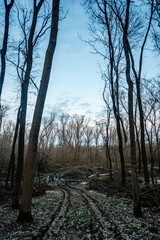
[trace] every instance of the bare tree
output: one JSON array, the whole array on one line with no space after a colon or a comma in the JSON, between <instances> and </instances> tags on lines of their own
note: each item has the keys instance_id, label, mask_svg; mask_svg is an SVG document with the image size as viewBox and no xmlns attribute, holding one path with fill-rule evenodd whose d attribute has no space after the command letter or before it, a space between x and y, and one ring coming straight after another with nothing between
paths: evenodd
<instances>
[{"instance_id":1,"label":"bare tree","mask_svg":"<svg viewBox=\"0 0 160 240\"><path fill-rule=\"evenodd\" d=\"M85 128L85 116L78 116L77 114L73 116L73 128L74 134L73 136L74 140L74 144L75 152L74 159L75 163L78 163L80 160L80 151L83 139L84 132Z\"/></svg>"},{"instance_id":2,"label":"bare tree","mask_svg":"<svg viewBox=\"0 0 160 240\"><path fill-rule=\"evenodd\" d=\"M129 54L128 36L129 20L129 16L130 4L131 4L130 0L127 0L127 3L125 13L125 20L124 24L119 14L118 17L120 20L121 24L123 28L123 45L125 54L126 64L126 78L128 85L128 102L129 116L129 120L130 140L130 158L132 166L132 175L133 195L133 203L134 207L133 211L135 216L139 217L142 215L141 210L140 199L139 194L139 190L137 176L137 170L136 153L135 138L134 127L133 108L133 83L131 79L131 62Z\"/></svg>"},{"instance_id":3,"label":"bare tree","mask_svg":"<svg viewBox=\"0 0 160 240\"><path fill-rule=\"evenodd\" d=\"M55 117L56 115L53 111L52 113L51 111L50 116L46 117L43 118L43 125L41 131L39 135L38 147L37 154L37 162L36 167L38 175L39 183L39 188L40 186L40 171L45 171L47 170L49 166L48 165L49 159L51 158L52 150L53 146L54 148L55 137L57 133L55 129L56 129Z\"/></svg>"},{"instance_id":4,"label":"bare tree","mask_svg":"<svg viewBox=\"0 0 160 240\"><path fill-rule=\"evenodd\" d=\"M7 0L4 0L5 10L5 26L3 38L2 49L0 49L1 61L0 78L0 130L1 128L2 120L3 114L2 116L1 102L1 98L3 85L5 76L6 64L6 56L8 43L9 29L10 23L9 25L9 20L10 12L13 6L14 2L14 0L11 0L9 4L7 4Z\"/></svg>"},{"instance_id":5,"label":"bare tree","mask_svg":"<svg viewBox=\"0 0 160 240\"><path fill-rule=\"evenodd\" d=\"M153 15L153 2L154 2L153 0L151 1L150 14L149 19L144 37L141 48L140 49L139 63L139 67L138 71L136 71L135 66L135 62L132 51L131 46L129 39L127 39L127 43L129 48L130 59L131 57L132 68L136 81L137 97L139 110L140 118L141 136L141 142L143 166L145 181L147 183L149 183L149 176L147 164L147 158L145 146L145 142L144 125L144 118L142 102L141 97L141 80L142 68L144 49L148 36L151 26L152 19Z\"/></svg>"},{"instance_id":6,"label":"bare tree","mask_svg":"<svg viewBox=\"0 0 160 240\"><path fill-rule=\"evenodd\" d=\"M2 120L4 117L5 117L7 112L10 108L8 104L1 104L0 109L0 128L1 130Z\"/></svg>"},{"instance_id":7,"label":"bare tree","mask_svg":"<svg viewBox=\"0 0 160 240\"><path fill-rule=\"evenodd\" d=\"M111 114L112 110L110 107L109 101L107 99L105 95L105 87L104 89L103 96L106 106L106 117L107 119L105 125L105 136L103 133L103 136L105 144L106 154L106 158L109 164L108 163L109 167L109 172L110 178L112 181L113 176L112 175L112 161L110 149L110 141L109 130L111 118Z\"/></svg>"},{"instance_id":8,"label":"bare tree","mask_svg":"<svg viewBox=\"0 0 160 240\"><path fill-rule=\"evenodd\" d=\"M57 131L59 143L60 147L61 145L62 151L62 161L64 162L68 162L68 156L69 158L68 153L68 126L70 118L71 117L67 114L62 114L60 117L60 121Z\"/></svg>"},{"instance_id":9,"label":"bare tree","mask_svg":"<svg viewBox=\"0 0 160 240\"><path fill-rule=\"evenodd\" d=\"M92 151L91 147L93 140L94 136L93 133L93 129L90 125L89 127L89 120L86 127L85 128L84 135L85 141L84 139L87 149L87 155L88 155L87 157L89 161L90 164L92 164Z\"/></svg>"},{"instance_id":10,"label":"bare tree","mask_svg":"<svg viewBox=\"0 0 160 240\"><path fill-rule=\"evenodd\" d=\"M99 154L99 143L101 136L102 130L102 126L100 122L96 121L95 124L94 133L93 133L95 145L95 158L96 162L99 162L100 161Z\"/></svg>"},{"instance_id":11,"label":"bare tree","mask_svg":"<svg viewBox=\"0 0 160 240\"><path fill-rule=\"evenodd\" d=\"M23 171L24 153L25 130L26 116L27 110L27 106L28 90L31 73L33 62L33 53L34 47L36 44L40 36L45 32L44 28L46 25L42 23L42 26L40 30L36 36L35 35L36 26L37 24L38 14L44 2L44 0L40 0L38 4L36 0L34 0L33 9L34 7L31 26L27 36L26 26L26 22L28 21L27 17L27 13L22 9L23 15L23 21L21 24L20 18L19 20L22 31L24 35L25 55L23 67L23 69L20 69L23 77L21 79L21 101L20 106L21 110L20 119L20 127L19 131L18 148L18 162L16 171L15 182L14 192L12 202L12 207L16 209L19 205L20 192L22 175ZM19 50L18 53L20 53ZM18 17L19 18L19 14Z\"/></svg>"},{"instance_id":12,"label":"bare tree","mask_svg":"<svg viewBox=\"0 0 160 240\"><path fill-rule=\"evenodd\" d=\"M154 7L154 17L153 19L155 23L156 24L152 25L152 37L154 41L154 44L155 48L160 55L160 35L159 31L160 25L160 4L159 0L155 0L153 5ZM147 2L149 3L150 6L152 3L152 1Z\"/></svg>"},{"instance_id":13,"label":"bare tree","mask_svg":"<svg viewBox=\"0 0 160 240\"><path fill-rule=\"evenodd\" d=\"M152 79L148 81L144 81L149 83L143 88L144 92L143 91L144 96L145 118L145 129L147 137L149 149L149 158L151 166L151 175L152 183L154 183L154 170L155 166L158 167L160 161L159 160L159 155L160 157L159 150L159 140L160 122L160 118L159 113L160 109L160 105L156 96L160 94L160 91L156 85L156 80L154 79ZM156 164L156 154L157 156L157 160L158 160ZM154 91L154 96L153 93L153 89ZM151 91L149 90L152 89Z\"/></svg>"},{"instance_id":14,"label":"bare tree","mask_svg":"<svg viewBox=\"0 0 160 240\"><path fill-rule=\"evenodd\" d=\"M122 136L121 125L122 121L120 116L119 95L119 82L120 76L123 71L123 69L120 70L120 65L122 58L122 53L123 47L121 42L122 34L118 26L118 22L111 9L107 7L107 2L105 1L97 0L93 2L91 1L86 1L86 4L91 13L93 23L90 27L91 32L93 40L88 42L92 47L96 53L100 54L103 58L109 62L106 72L102 74L103 79L105 82L105 92L108 88L106 90L106 82L109 82L109 87L112 100L113 110L116 121L116 123L119 145L119 153L121 165L121 173L122 185L125 185L126 181L125 176L125 167L123 149L123 140ZM103 45L104 51L99 51L96 46L96 42ZM96 20L96 25L95 23Z\"/></svg>"},{"instance_id":15,"label":"bare tree","mask_svg":"<svg viewBox=\"0 0 160 240\"><path fill-rule=\"evenodd\" d=\"M132 42L132 46L134 46L137 35L134 34L139 30L140 24L139 19L135 15L133 11L131 11L131 1L129 0L118 1L112 0L96 0L94 1L89 1L89 4L93 4L96 3L101 12L105 16L105 20L102 20L107 26L107 30L109 50L110 70L110 79L113 79L114 59L114 53L113 42L112 38L111 31L115 25L120 29L122 34L121 39L122 44L123 42L123 46L125 61L125 74L126 80L128 84L128 107L129 121L130 143L130 157L132 168L132 173L133 195L133 200L134 206L133 211L135 216L141 216L141 208L140 204L139 191L137 177L137 172L136 151L135 138L134 125L133 102L133 89L134 83L131 77L132 71L136 75L134 71L134 66L133 57L130 44L130 39ZM150 27L150 23L153 15L151 15L144 41L142 45L140 59L140 67L139 76L141 76L143 51L146 41ZM112 100L114 97L114 91L113 86L111 81L111 92ZM113 18L114 20L113 25L109 25ZM115 101L113 101L113 109L115 109L115 105ZM101 13L97 16L101 20ZM116 112L118 107L117 106Z\"/></svg>"},{"instance_id":16,"label":"bare tree","mask_svg":"<svg viewBox=\"0 0 160 240\"><path fill-rule=\"evenodd\" d=\"M32 193L33 189L34 175L36 160L35 162L37 151L38 137L39 133L42 116L45 100L48 86L51 69L53 56L54 54L55 49L57 40L58 26L59 18L59 5L60 1L58 0L53 0L52 15L51 27L50 38L48 46L46 53L41 81L40 88L37 99L33 118L32 125L30 133L28 150L27 155L26 162L26 166L22 194L22 198L19 212L18 221L23 222L31 222L33 219L31 213Z\"/></svg>"},{"instance_id":17,"label":"bare tree","mask_svg":"<svg viewBox=\"0 0 160 240\"><path fill-rule=\"evenodd\" d=\"M1 56L1 63L0 80L0 101L1 99L2 89L5 75L6 65L6 57L8 41L9 31L9 19L11 8L13 7L14 1L15 0L11 0L9 4L7 4L7 0L4 0L5 10L5 27L4 31L3 40L2 48L0 52Z\"/></svg>"},{"instance_id":18,"label":"bare tree","mask_svg":"<svg viewBox=\"0 0 160 240\"><path fill-rule=\"evenodd\" d=\"M15 125L11 120L7 121L7 119L3 121L2 127L2 131L0 135L0 168L5 169L6 169L8 164L11 148L12 143L13 139L13 135L15 127Z\"/></svg>"}]
</instances>

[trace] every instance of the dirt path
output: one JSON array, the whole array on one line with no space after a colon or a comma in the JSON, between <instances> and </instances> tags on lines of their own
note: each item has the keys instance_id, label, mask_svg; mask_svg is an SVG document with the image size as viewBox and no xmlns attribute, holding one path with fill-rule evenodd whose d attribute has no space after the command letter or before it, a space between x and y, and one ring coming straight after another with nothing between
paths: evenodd
<instances>
[{"instance_id":1,"label":"dirt path","mask_svg":"<svg viewBox=\"0 0 160 240\"><path fill-rule=\"evenodd\" d=\"M51 221L48 227L46 227L44 231L39 238L45 240L54 239L59 240L65 239L69 240L88 239L119 239L123 239L120 234L114 231L111 220L106 215L104 211L100 207L97 202L88 195L87 192L81 189L69 186L58 186L58 190L62 192L63 196L58 208Z\"/></svg>"},{"instance_id":2,"label":"dirt path","mask_svg":"<svg viewBox=\"0 0 160 240\"><path fill-rule=\"evenodd\" d=\"M120 232L115 227L109 215L109 213L106 214L102 208L100 206L97 201L87 194L87 191L85 191L81 189L75 188L71 188L75 191L79 192L86 201L86 205L91 209L94 215L94 216L100 227L99 230L101 233L103 237L103 239L123 239L121 236Z\"/></svg>"},{"instance_id":3,"label":"dirt path","mask_svg":"<svg viewBox=\"0 0 160 240\"><path fill-rule=\"evenodd\" d=\"M58 239L56 238L59 232L60 228L62 228L63 225L66 218L67 213L69 205L69 199L70 193L68 189L62 189L61 187L57 187L57 191L58 189L62 194L62 199L59 204L55 213L52 217L50 222L49 225L44 228L43 232L39 235L37 239L42 239L46 240L51 239Z\"/></svg>"},{"instance_id":4,"label":"dirt path","mask_svg":"<svg viewBox=\"0 0 160 240\"><path fill-rule=\"evenodd\" d=\"M11 239L18 240L40 240L44 239L61 240L106 240L104 239L115 240L120 239L127 240L151 239L155 240L160 239L160 213L155 214L155 213L147 208L143 209L143 218L135 218L133 215L133 206L131 201L127 199L116 198L112 197L106 197L106 195L93 190L86 190L83 185L67 185L65 186L55 186L46 191L46 194L33 198L32 211L34 221L28 225L17 224L16 219L18 214L18 210L14 210L10 208L11 199L9 197L8 201L4 202L0 205L0 239L7 240Z\"/></svg>"}]
</instances>

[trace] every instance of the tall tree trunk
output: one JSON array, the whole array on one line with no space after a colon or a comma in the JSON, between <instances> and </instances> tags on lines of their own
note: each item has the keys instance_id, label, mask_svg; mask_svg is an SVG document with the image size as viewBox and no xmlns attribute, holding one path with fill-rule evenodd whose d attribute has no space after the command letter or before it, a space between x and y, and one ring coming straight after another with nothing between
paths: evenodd
<instances>
[{"instance_id":1,"label":"tall tree trunk","mask_svg":"<svg viewBox=\"0 0 160 240\"><path fill-rule=\"evenodd\" d=\"M109 143L109 129L110 123L111 113L111 109L104 96L106 85L105 86L103 93L103 98L107 106L107 120L105 128L106 128L106 136L105 140L106 152L106 159L108 160L107 162L110 178L112 180L113 180L112 167L112 161L110 152Z\"/></svg>"},{"instance_id":2,"label":"tall tree trunk","mask_svg":"<svg viewBox=\"0 0 160 240\"><path fill-rule=\"evenodd\" d=\"M153 145L152 140L152 136L153 126L151 126L150 132L150 136L148 131L147 128L147 124L145 120L145 130L147 135L149 148L150 154L151 171L150 174L152 182L153 185L154 183L154 157L153 148L152 143Z\"/></svg>"},{"instance_id":3,"label":"tall tree trunk","mask_svg":"<svg viewBox=\"0 0 160 240\"><path fill-rule=\"evenodd\" d=\"M14 0L11 0L10 4L7 4L7 0L4 0L5 6L5 27L3 39L3 43L1 51L1 64L0 81L0 98L1 100L2 89L4 81L5 74L6 64L5 58L7 50L8 37L9 33L9 19L10 11L14 3Z\"/></svg>"},{"instance_id":4,"label":"tall tree trunk","mask_svg":"<svg viewBox=\"0 0 160 240\"><path fill-rule=\"evenodd\" d=\"M7 0L4 0L5 8L5 26L3 40L2 48L0 52L1 56L1 61L0 78L0 130L1 128L2 121L1 106L1 98L3 85L5 76L6 64L6 60L7 46L8 42L9 28L9 19L10 11L13 6L14 2L14 0L11 0L10 4L7 4Z\"/></svg>"},{"instance_id":5,"label":"tall tree trunk","mask_svg":"<svg viewBox=\"0 0 160 240\"><path fill-rule=\"evenodd\" d=\"M108 133L108 129L106 129L107 134L106 139L105 146L106 144L106 157L108 161L108 165L110 165L108 167L110 179L113 180L112 167L112 161L110 152L108 138L109 140Z\"/></svg>"},{"instance_id":6,"label":"tall tree trunk","mask_svg":"<svg viewBox=\"0 0 160 240\"><path fill-rule=\"evenodd\" d=\"M129 52L128 35L129 15L130 4L130 0L127 0L126 15L125 19L125 23L123 31L123 45L125 54L126 64L126 78L128 85L128 100L129 118L129 122L130 142L130 157L132 169L132 178L133 198L133 214L138 217L140 217L142 216L141 209L140 200L138 183L137 174L137 170L136 153L136 149L135 138L134 127L133 108L133 83L130 76L130 61Z\"/></svg>"},{"instance_id":7,"label":"tall tree trunk","mask_svg":"<svg viewBox=\"0 0 160 240\"><path fill-rule=\"evenodd\" d=\"M23 172L24 154L25 128L26 117L27 107L27 101L28 89L29 81L27 80L22 84L21 97L21 108L20 125L19 135L18 144L18 158L16 171L15 182L14 190L13 194L12 203L12 208L17 208L19 207L19 203L21 187L21 183ZM30 69L28 72L29 72L32 70Z\"/></svg>"},{"instance_id":8,"label":"tall tree trunk","mask_svg":"<svg viewBox=\"0 0 160 240\"><path fill-rule=\"evenodd\" d=\"M148 183L149 183L149 175L148 168L147 157L145 143L144 125L144 121L142 105L140 90L140 80L139 78L136 82L137 90L137 94L138 104L140 116L140 121L141 137L141 151L142 155L143 167L145 182Z\"/></svg>"},{"instance_id":9,"label":"tall tree trunk","mask_svg":"<svg viewBox=\"0 0 160 240\"><path fill-rule=\"evenodd\" d=\"M121 182L124 187L126 183L125 172L125 167L123 149L123 142L122 137L120 124L119 105L119 101L118 96L119 98L118 89L119 84L118 81L119 77L118 72L116 72L117 96L117 107L116 104L115 93L114 82L114 78L113 74L115 57L114 56L114 49L112 40L111 31L109 23L108 15L106 9L107 2L106 4L105 2L105 19L108 33L109 43L109 54L110 60L109 58L110 64L110 76L109 76L111 87L111 95L113 106L113 110L116 121L116 128L118 136L119 149L119 153L121 165Z\"/></svg>"},{"instance_id":10,"label":"tall tree trunk","mask_svg":"<svg viewBox=\"0 0 160 240\"><path fill-rule=\"evenodd\" d=\"M139 193L138 181L137 176L137 169L136 152L135 138L134 127L133 110L133 84L131 80L129 82L128 102L129 114L129 118L130 136L130 157L132 168L132 179L133 197L133 202L134 206L133 211L134 215L138 217L141 217L142 213L141 212L140 200ZM128 79L129 81L129 75L130 74L126 73ZM129 69L125 70L128 71L128 70Z\"/></svg>"},{"instance_id":11,"label":"tall tree trunk","mask_svg":"<svg viewBox=\"0 0 160 240\"><path fill-rule=\"evenodd\" d=\"M119 145L119 151L121 166L121 173L122 185L125 186L126 182L125 169L125 165L123 149L123 139L122 137L121 126L120 124L121 122L123 127L123 122L121 118L120 119L119 102L119 77L118 66L117 66L115 71L116 73L116 101L114 97L113 98L114 102L113 107L114 113L116 120L116 124L118 137ZM124 131L124 137L125 135L125 129Z\"/></svg>"},{"instance_id":12,"label":"tall tree trunk","mask_svg":"<svg viewBox=\"0 0 160 240\"><path fill-rule=\"evenodd\" d=\"M44 1L45 0L40 0L37 6L36 5L36 0L34 0L34 9L32 22L28 41L27 61L27 68L25 74L24 81L22 82L21 97L21 108L20 127L19 133L18 150L18 159L16 172L15 183L14 191L12 201L12 208L17 208L19 207L19 203L21 187L21 183L23 171L24 155L24 148L25 128L27 108L28 89L31 71L32 67L33 49L33 40L37 22L38 13Z\"/></svg>"},{"instance_id":13,"label":"tall tree trunk","mask_svg":"<svg viewBox=\"0 0 160 240\"><path fill-rule=\"evenodd\" d=\"M58 28L59 12L59 6L60 0L53 0L52 14L52 18L51 29L50 38L46 54L45 59L41 81L40 88L38 95L34 113L31 130L30 132L29 143L26 161L26 165L24 181L22 195L22 199L19 212L18 221L25 222L31 222L33 219L31 213L32 194L33 190L34 177L36 160L37 148L39 131L44 107L47 90L48 86L52 63L52 61L55 50L56 45Z\"/></svg>"},{"instance_id":14,"label":"tall tree trunk","mask_svg":"<svg viewBox=\"0 0 160 240\"><path fill-rule=\"evenodd\" d=\"M142 104L141 95L141 83L140 85L141 77L142 67L143 59L143 55L144 49L149 33L151 26L152 19L154 10L154 0L151 0L150 5L151 6L150 11L150 16L147 29L144 38L143 43L141 49L139 63L139 71L137 75L137 73L134 66L134 60L130 46L128 43L130 56L131 57L133 73L134 73L136 81L136 85L137 95L138 105L140 117L141 138L141 151L142 155L143 167L145 182L149 184L149 176L148 167L146 150L145 143L144 123L144 117Z\"/></svg>"},{"instance_id":15,"label":"tall tree trunk","mask_svg":"<svg viewBox=\"0 0 160 240\"><path fill-rule=\"evenodd\" d=\"M141 78L142 64L144 48L146 43L151 26L152 18L154 10L153 7L154 0L152 0L151 3L150 16L147 29L142 46L141 51L139 65L139 72L137 78L136 76L136 81L137 95L138 103L140 118L141 137L141 147L142 153L143 167L145 182L148 183L149 183L149 174L148 169L147 156L146 152L145 143L144 118L142 103L141 96L141 86L140 82ZM133 63L132 66L133 67L134 67Z\"/></svg>"}]
</instances>

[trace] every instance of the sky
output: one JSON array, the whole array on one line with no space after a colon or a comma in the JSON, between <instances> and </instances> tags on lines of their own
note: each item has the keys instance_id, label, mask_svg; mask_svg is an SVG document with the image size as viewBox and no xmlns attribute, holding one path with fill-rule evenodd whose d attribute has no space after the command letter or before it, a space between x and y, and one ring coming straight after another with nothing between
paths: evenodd
<instances>
[{"instance_id":1,"label":"sky","mask_svg":"<svg viewBox=\"0 0 160 240\"><path fill-rule=\"evenodd\" d=\"M83 2L80 0L61 0L64 14L68 11L67 16L59 24L57 44L52 66L52 69L45 107L44 114L49 114L52 110L58 114L64 113L85 115L94 119L103 115L105 106L102 98L103 84L103 80L101 80L101 76L99 64L101 63L101 58L97 55L91 53L91 48L82 40L88 40L90 37L88 28L89 18L80 2ZM17 83L13 76L14 72L6 71L6 75L2 98L7 101L12 107L13 118L16 116L15 113L18 107L17 103L17 99L20 95L20 92L17 93ZM144 73L151 75L156 72L159 67L158 64L152 64L156 62L155 54L146 51L145 56L144 69ZM28 98L29 104L28 108L27 121L31 120L34 107L34 103L35 97L31 93ZM39 49L41 57L40 68L43 69L43 61L45 54L43 47L48 45L47 39L46 38ZM14 35L14 32L10 33Z\"/></svg>"},{"instance_id":2,"label":"sky","mask_svg":"<svg viewBox=\"0 0 160 240\"><path fill-rule=\"evenodd\" d=\"M67 11L67 16L59 24L57 44L52 66L52 69L48 91L45 106L44 112L47 113L54 111L59 114L63 112L64 113L86 115L90 117L97 117L104 110L104 104L102 97L103 82L101 79L99 64L100 59L95 55L90 53L91 49L83 40L87 40L89 36L88 26L89 20L82 5L80 0L68 0L62 2L61 8L63 6L64 16ZM20 92L17 94L17 82L13 76L13 72L6 71L6 76L3 91L2 99L7 101L12 106L13 114L14 116L17 109L17 100L20 96ZM29 94L28 102L29 100L28 113L28 119L31 119L33 108L33 96ZM41 49L42 62L41 65L43 68L43 59L45 55L45 50ZM46 38L43 44L47 46L48 43Z\"/></svg>"},{"instance_id":3,"label":"sky","mask_svg":"<svg viewBox=\"0 0 160 240\"><path fill-rule=\"evenodd\" d=\"M104 105L102 98L102 91L103 83L101 79L100 70L98 65L99 61L98 57L90 53L91 50L87 43L85 43L82 39L86 40L89 38L88 25L88 17L85 13L84 8L81 6L80 1L71 0L65 1L64 12L68 9L68 13L65 19L60 22L59 29L58 38L55 56L54 56L52 72L50 82L47 98L47 106L54 104L54 108L58 111L68 112L71 114L75 114L94 115L98 114L103 109Z\"/></svg>"}]
</instances>

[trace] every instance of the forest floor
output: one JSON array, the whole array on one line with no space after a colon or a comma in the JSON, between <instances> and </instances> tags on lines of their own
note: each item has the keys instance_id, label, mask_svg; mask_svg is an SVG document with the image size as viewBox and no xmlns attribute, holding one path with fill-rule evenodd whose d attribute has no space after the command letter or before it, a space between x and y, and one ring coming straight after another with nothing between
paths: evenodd
<instances>
[{"instance_id":1,"label":"forest floor","mask_svg":"<svg viewBox=\"0 0 160 240\"><path fill-rule=\"evenodd\" d=\"M137 218L133 216L133 209L131 189L131 184L129 180L126 187L121 187L120 179L117 173L114 174L113 181L110 181L108 176L102 171L97 172L88 178L89 173L90 170L83 168L72 168L60 173L67 181L67 185L64 181L57 184L51 184L51 180L48 184L48 187L45 187L45 194L38 194L35 188L32 207L32 213L34 220L31 224L24 224L22 225L16 222L18 211L11 209L11 194L1 188L0 195L0 239L5 240L18 240L22 239L27 240L53 239L58 240L87 240L91 239L95 240L112 239L135 239L160 240L160 188L157 184L152 187L143 186L142 182L140 185L142 209L143 214L142 218ZM76 179L86 181L88 181L88 184L83 184L87 182L75 184ZM43 183L40 190L44 187Z\"/></svg>"}]
</instances>

